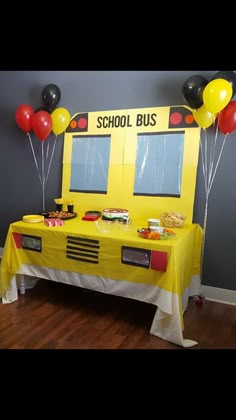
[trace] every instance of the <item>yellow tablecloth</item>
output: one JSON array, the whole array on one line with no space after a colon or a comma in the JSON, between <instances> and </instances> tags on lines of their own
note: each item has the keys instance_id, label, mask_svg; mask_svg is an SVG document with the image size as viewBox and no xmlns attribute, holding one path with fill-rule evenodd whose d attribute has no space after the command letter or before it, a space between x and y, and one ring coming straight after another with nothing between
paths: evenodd
<instances>
[{"instance_id":1,"label":"yellow tablecloth","mask_svg":"<svg viewBox=\"0 0 236 420\"><path fill-rule=\"evenodd\" d=\"M196 224L190 224L178 229L172 229L177 233L173 239L163 240L150 240L139 237L136 229L146 225L141 221L128 229L115 225L111 225L109 231L104 233L99 231L95 222L82 221L78 218L65 221L64 226L48 227L43 223L26 223L22 221L10 224L0 268L0 295L4 296L14 277L17 273L36 276L92 289L103 292L136 299L157 305L157 312L151 328L151 333L180 345L187 346L197 344L183 339L183 313L187 305L188 292L192 278L200 273L200 261L202 238L202 228ZM160 271L146 266L142 267L125 263L122 259L122 247L153 254L157 251L167 253L167 271ZM73 250L75 246L75 255Z\"/></svg>"}]
</instances>

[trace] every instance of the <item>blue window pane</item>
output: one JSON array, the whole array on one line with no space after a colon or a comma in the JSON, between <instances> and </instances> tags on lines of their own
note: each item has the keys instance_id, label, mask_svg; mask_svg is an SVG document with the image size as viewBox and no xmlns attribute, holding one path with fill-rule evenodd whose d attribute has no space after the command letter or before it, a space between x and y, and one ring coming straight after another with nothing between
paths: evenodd
<instances>
[{"instance_id":1,"label":"blue window pane","mask_svg":"<svg viewBox=\"0 0 236 420\"><path fill-rule=\"evenodd\" d=\"M109 166L110 148L110 136L74 136L72 142L72 155L71 168L70 191L105 193L107 192Z\"/></svg>"},{"instance_id":2,"label":"blue window pane","mask_svg":"<svg viewBox=\"0 0 236 420\"><path fill-rule=\"evenodd\" d=\"M184 132L177 131L179 132L163 133L139 134L137 141L137 152L135 172L135 176L134 195L146 195L169 196L174 196L179 197L181 194L182 172L184 144Z\"/></svg>"}]
</instances>

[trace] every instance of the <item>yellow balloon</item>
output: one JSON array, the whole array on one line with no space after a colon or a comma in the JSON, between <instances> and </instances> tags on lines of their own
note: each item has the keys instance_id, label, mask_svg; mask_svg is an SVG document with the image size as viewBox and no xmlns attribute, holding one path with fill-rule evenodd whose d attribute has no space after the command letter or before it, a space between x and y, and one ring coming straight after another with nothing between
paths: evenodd
<instances>
[{"instance_id":1,"label":"yellow balloon","mask_svg":"<svg viewBox=\"0 0 236 420\"><path fill-rule=\"evenodd\" d=\"M196 110L193 110L193 115L194 119L201 128L207 128L211 126L217 116L218 115L208 111L205 106L206 105L202 105L201 107Z\"/></svg>"},{"instance_id":2,"label":"yellow balloon","mask_svg":"<svg viewBox=\"0 0 236 420\"><path fill-rule=\"evenodd\" d=\"M217 113L221 111L230 101L232 97L233 93L233 91L232 86L230 82L224 79L219 78L211 81L207 84L203 91L203 103L208 111L213 113Z\"/></svg>"},{"instance_id":3,"label":"yellow balloon","mask_svg":"<svg viewBox=\"0 0 236 420\"><path fill-rule=\"evenodd\" d=\"M64 108L61 107L54 110L51 115L52 121L52 130L56 136L57 135L58 135L65 131L69 124L70 120L70 115L69 111L65 108Z\"/></svg>"}]
</instances>

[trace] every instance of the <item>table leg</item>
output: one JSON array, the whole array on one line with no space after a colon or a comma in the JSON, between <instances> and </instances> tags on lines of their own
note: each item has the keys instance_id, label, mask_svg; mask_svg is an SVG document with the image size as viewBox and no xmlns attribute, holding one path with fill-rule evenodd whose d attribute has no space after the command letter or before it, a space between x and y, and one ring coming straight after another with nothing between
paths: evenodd
<instances>
[{"instance_id":1,"label":"table leg","mask_svg":"<svg viewBox=\"0 0 236 420\"><path fill-rule=\"evenodd\" d=\"M25 283L25 278L23 274L21 274L20 276L19 274L20 280L20 294L25 294L25 288L26 290Z\"/></svg>"}]
</instances>

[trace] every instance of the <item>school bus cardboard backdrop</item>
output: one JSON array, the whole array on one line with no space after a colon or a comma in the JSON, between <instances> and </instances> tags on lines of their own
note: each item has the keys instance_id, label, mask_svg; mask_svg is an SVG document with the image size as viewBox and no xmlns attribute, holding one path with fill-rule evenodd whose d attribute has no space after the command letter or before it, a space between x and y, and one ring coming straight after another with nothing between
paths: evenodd
<instances>
[{"instance_id":1,"label":"school bus cardboard backdrop","mask_svg":"<svg viewBox=\"0 0 236 420\"><path fill-rule=\"evenodd\" d=\"M193 119L191 110L185 106L148 108L77 113L72 117L64 137L62 196L64 200L74 201L74 210L81 218L87 210L101 211L105 208L117 208L128 209L131 219L144 219L148 217L158 217L162 212L169 211L182 212L187 218L186 223L192 223L193 210L200 140L200 128Z\"/></svg>"}]
</instances>

